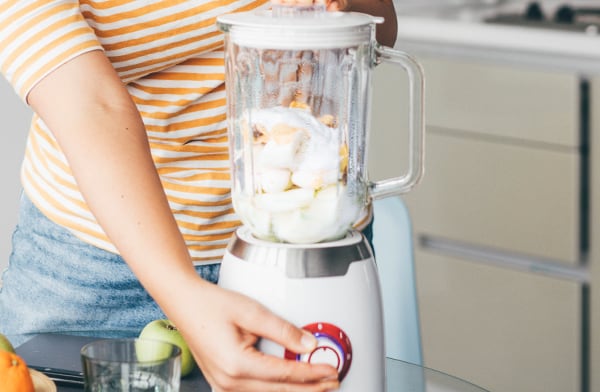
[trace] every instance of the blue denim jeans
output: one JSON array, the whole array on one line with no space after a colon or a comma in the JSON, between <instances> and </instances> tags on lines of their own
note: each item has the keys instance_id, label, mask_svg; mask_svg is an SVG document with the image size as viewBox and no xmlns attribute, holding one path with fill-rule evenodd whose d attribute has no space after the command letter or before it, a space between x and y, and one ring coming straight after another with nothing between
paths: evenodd
<instances>
[{"instance_id":1,"label":"blue denim jeans","mask_svg":"<svg viewBox=\"0 0 600 392\"><path fill-rule=\"evenodd\" d=\"M14 345L19 345L36 333L56 332L102 337L124 337L137 336L143 327L152 320L166 317L161 310L145 290L120 256L88 244L75 237L67 230L51 221L37 209L24 194L21 201L18 224L13 234L12 243L13 248L8 267L2 275L3 284L0 288L0 332L6 335ZM196 266L199 276L213 283L217 282L220 264ZM362 231L370 242L372 238L371 224Z\"/></svg>"},{"instance_id":2,"label":"blue denim jeans","mask_svg":"<svg viewBox=\"0 0 600 392\"><path fill-rule=\"evenodd\" d=\"M8 265L2 276L3 283L0 289L0 332L5 334L14 345L20 344L36 333L54 332L105 337L118 337L137 336L145 324L155 319L166 317L161 310L140 284L125 262L119 255L99 249L78 239L67 230L49 220L23 195L20 208L19 221L12 239L13 250ZM201 277L213 282L217 282L219 263L195 267Z\"/></svg>"}]
</instances>

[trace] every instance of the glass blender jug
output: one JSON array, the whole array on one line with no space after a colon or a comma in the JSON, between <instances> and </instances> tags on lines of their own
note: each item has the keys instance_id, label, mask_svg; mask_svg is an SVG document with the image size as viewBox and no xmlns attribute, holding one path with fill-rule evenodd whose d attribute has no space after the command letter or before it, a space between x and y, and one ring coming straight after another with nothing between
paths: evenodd
<instances>
[{"instance_id":1,"label":"glass blender jug","mask_svg":"<svg viewBox=\"0 0 600 392\"><path fill-rule=\"evenodd\" d=\"M365 215L370 199L406 192L418 181L422 173L423 111L422 107L423 79L420 66L406 54L377 44L375 40L375 27L382 19L359 13L319 11L302 12L300 7L274 6L273 11L259 11L225 15L218 18L218 26L225 34L225 49L228 123L232 174L232 203L243 224L260 240L297 244L307 244L337 240L344 237ZM373 182L369 182L366 168L371 84L371 70L382 61L400 65L408 73L410 99L409 118L410 134L408 150L409 154L408 172L399 177Z\"/></svg>"}]
</instances>

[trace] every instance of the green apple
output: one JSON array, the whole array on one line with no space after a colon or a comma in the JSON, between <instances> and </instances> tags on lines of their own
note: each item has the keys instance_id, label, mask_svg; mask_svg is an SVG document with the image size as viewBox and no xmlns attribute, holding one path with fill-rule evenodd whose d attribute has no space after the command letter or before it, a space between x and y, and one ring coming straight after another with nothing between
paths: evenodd
<instances>
[{"instance_id":1,"label":"green apple","mask_svg":"<svg viewBox=\"0 0 600 392\"><path fill-rule=\"evenodd\" d=\"M164 319L158 319L147 324L140 333L139 338L146 339L150 339L168 342L178 346L181 350L181 376L183 377L191 373L195 366L195 361L189 348L183 337L175 325L170 320Z\"/></svg>"},{"instance_id":2,"label":"green apple","mask_svg":"<svg viewBox=\"0 0 600 392\"><path fill-rule=\"evenodd\" d=\"M0 334L0 350L7 351L13 353L15 353L15 350L8 338L2 334Z\"/></svg>"}]
</instances>

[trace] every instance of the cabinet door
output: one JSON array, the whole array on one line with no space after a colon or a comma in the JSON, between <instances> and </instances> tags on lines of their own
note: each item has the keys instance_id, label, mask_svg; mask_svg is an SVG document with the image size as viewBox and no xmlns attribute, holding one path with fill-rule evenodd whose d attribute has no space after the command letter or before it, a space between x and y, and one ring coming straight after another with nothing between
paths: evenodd
<instances>
[{"instance_id":1,"label":"cabinet door","mask_svg":"<svg viewBox=\"0 0 600 392\"><path fill-rule=\"evenodd\" d=\"M517 68L472 62L457 61L418 57L425 74L425 119L428 126L468 133L473 133L480 136L513 142L524 142L543 147L564 147L576 150L580 145L580 90L578 76L573 73L541 71L537 69ZM384 63L375 68L373 79L373 97L371 129L371 159L369 164L374 178L390 177L399 173L396 167L404 167L405 146L408 140L406 136L408 105L408 85L406 76L400 68Z\"/></svg>"},{"instance_id":2,"label":"cabinet door","mask_svg":"<svg viewBox=\"0 0 600 392\"><path fill-rule=\"evenodd\" d=\"M494 392L560 392L580 390L581 343L581 286L576 283L523 272L505 269L418 249L416 253L416 268L424 361L426 366L463 378Z\"/></svg>"},{"instance_id":3,"label":"cabinet door","mask_svg":"<svg viewBox=\"0 0 600 392\"><path fill-rule=\"evenodd\" d=\"M591 190L590 198L591 202L590 214L591 232L589 263L591 277L590 304L590 331L591 335L590 340L590 386L589 391L600 391L600 174L600 138L596 136L600 134L600 75L596 75L591 81L591 101L592 105L591 116L591 172L594 173L590 186Z\"/></svg>"},{"instance_id":4,"label":"cabinet door","mask_svg":"<svg viewBox=\"0 0 600 392\"><path fill-rule=\"evenodd\" d=\"M515 68L484 63L471 63L451 61L422 59L425 68L428 87L427 91L428 125L473 132L485 135L574 147L579 145L579 82L576 73L547 72L537 69Z\"/></svg>"},{"instance_id":5,"label":"cabinet door","mask_svg":"<svg viewBox=\"0 0 600 392\"><path fill-rule=\"evenodd\" d=\"M438 237L506 252L547 259L571 265L576 264L579 259L580 208L579 195L579 157L571 151L539 149L472 138L430 128L426 141L427 148L426 173L420 185L405 197L414 220L415 232L432 237Z\"/></svg>"},{"instance_id":6,"label":"cabinet door","mask_svg":"<svg viewBox=\"0 0 600 392\"><path fill-rule=\"evenodd\" d=\"M574 75L547 73L535 74L529 71L465 63L427 60L423 61L427 86L425 104L427 131L425 146L425 168L423 180L406 197L417 232L494 249L573 265L579 263L582 231L581 206L580 157L578 148L576 83ZM369 175L375 180L397 176L406 166L407 137L406 132L407 95L406 78L392 67L384 64L375 71L372 128L369 149Z\"/></svg>"}]
</instances>

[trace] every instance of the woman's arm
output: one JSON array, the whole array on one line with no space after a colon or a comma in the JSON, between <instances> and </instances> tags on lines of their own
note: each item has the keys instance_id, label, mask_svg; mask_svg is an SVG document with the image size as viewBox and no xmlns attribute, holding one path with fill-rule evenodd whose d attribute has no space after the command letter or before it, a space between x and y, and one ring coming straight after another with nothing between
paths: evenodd
<instances>
[{"instance_id":1,"label":"woman's arm","mask_svg":"<svg viewBox=\"0 0 600 392\"><path fill-rule=\"evenodd\" d=\"M254 301L206 282L197 276L186 246L170 208L152 159L144 125L135 105L123 83L102 51L96 50L83 54L64 64L42 79L29 93L28 102L53 133L65 154L80 189L93 214L145 288L182 332L207 379L218 391L243 390L264 392L274 390L307 391L323 391L337 387L336 370L329 366L313 366L262 355L253 347L259 335L276 341L296 352L310 351L316 344L315 339L271 313Z\"/></svg>"},{"instance_id":2,"label":"woman's arm","mask_svg":"<svg viewBox=\"0 0 600 392\"><path fill-rule=\"evenodd\" d=\"M335 10L360 12L376 16L380 16L384 18L384 23L377 26L376 37L378 42L389 47L393 47L397 37L397 18L394 7L393 0L328 0L328 10Z\"/></svg>"}]
</instances>

